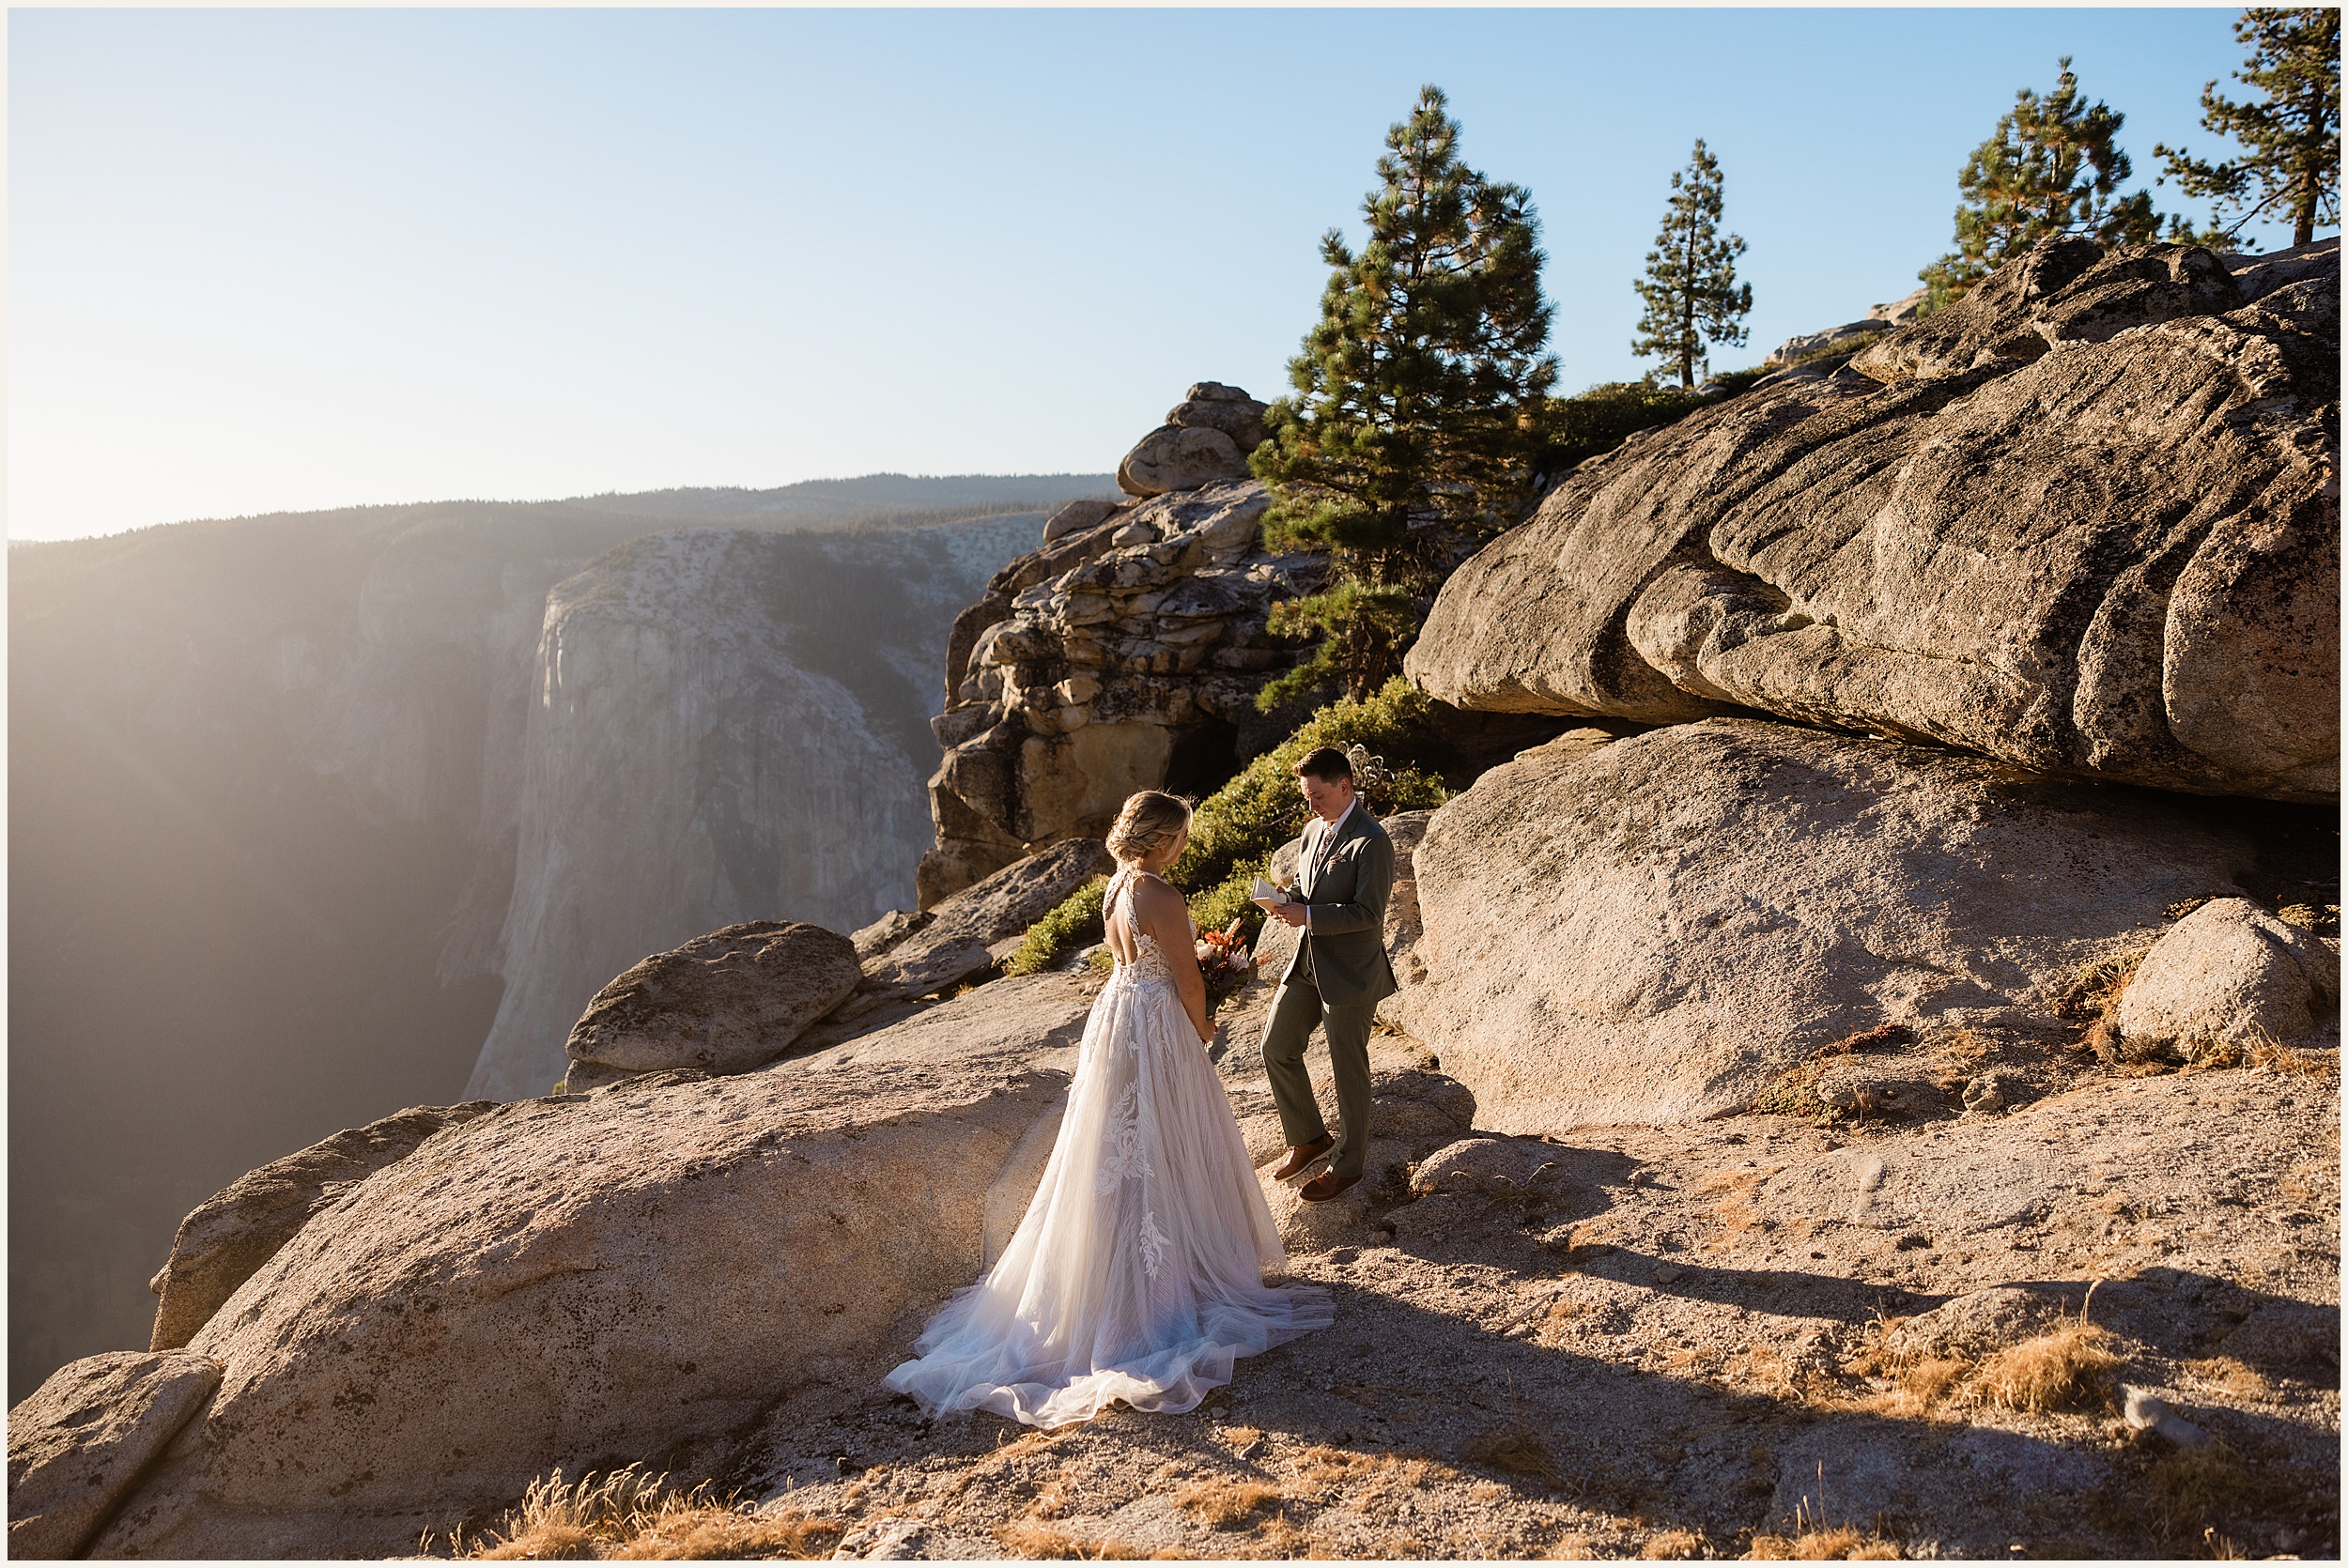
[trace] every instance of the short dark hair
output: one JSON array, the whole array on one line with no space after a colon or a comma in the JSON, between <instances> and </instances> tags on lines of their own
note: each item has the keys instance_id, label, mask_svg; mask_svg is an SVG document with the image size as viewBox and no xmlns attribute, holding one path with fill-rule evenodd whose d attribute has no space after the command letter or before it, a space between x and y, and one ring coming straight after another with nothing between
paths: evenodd
<instances>
[{"instance_id":1,"label":"short dark hair","mask_svg":"<svg viewBox=\"0 0 2348 1568\"><path fill-rule=\"evenodd\" d=\"M1324 746L1310 752L1293 765L1291 771L1298 777L1313 777L1324 782L1353 781L1353 771L1347 754L1338 748Z\"/></svg>"}]
</instances>

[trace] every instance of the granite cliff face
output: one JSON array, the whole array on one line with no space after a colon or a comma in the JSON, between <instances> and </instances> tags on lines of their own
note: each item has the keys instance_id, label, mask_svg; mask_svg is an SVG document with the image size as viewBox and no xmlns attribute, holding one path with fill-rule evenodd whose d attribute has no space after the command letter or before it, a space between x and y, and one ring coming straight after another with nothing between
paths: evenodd
<instances>
[{"instance_id":1,"label":"granite cliff face","mask_svg":"<svg viewBox=\"0 0 2348 1568\"><path fill-rule=\"evenodd\" d=\"M557 765L587 742L575 730L533 729L548 592L607 550L689 521L771 540L769 576L808 527L863 514L880 520L804 548L806 583L770 598L770 643L786 642L795 701L858 728L752 780L716 762L717 747L763 745L739 703L767 700L755 650L683 637L671 648L703 729L673 733L718 794L689 800L710 887L643 894L648 908L706 907L741 879L838 922L854 916L844 882L869 880L874 905L911 902L913 864L930 838L919 785L938 753L925 728L950 621L1002 562L1032 543L1042 513L931 522L904 509L983 500L1019 483L878 480L773 492L700 491L534 504L456 503L190 523L120 537L10 547L11 1373L20 1395L64 1359L146 1339L152 1276L180 1216L248 1168L403 1106L456 1099L530 954L559 954L563 939L511 897L528 830L551 853L572 853L579 812L612 809L625 791L670 808L668 785L605 776L601 797ZM610 702L623 690L665 701L666 685L609 676L628 649L588 634L616 625L600 608L574 627L579 658L601 660L608 684L580 710L630 731L643 725ZM899 838L790 865L774 846L793 810L809 813L808 842L867 828ZM554 1053L596 985L663 941L615 931L621 962L584 977L553 1033ZM609 910L640 901L607 861L591 887L548 881ZM1039 500L1112 487L1101 475L1026 480ZM612 746L598 766L673 769L679 757ZM672 872L639 822L626 830L660 878ZM845 761L903 775L869 790ZM531 804L533 767L555 808ZM731 688L730 710L691 671ZM533 754L537 734L573 750Z\"/></svg>"},{"instance_id":2,"label":"granite cliff face","mask_svg":"<svg viewBox=\"0 0 2348 1568\"><path fill-rule=\"evenodd\" d=\"M564 1038L597 989L635 961L721 926L783 915L845 932L911 900L914 871L929 838L921 772L934 747L924 723L932 671L942 662L950 620L976 585L941 541L922 533L832 539L725 530L681 530L634 541L558 585L548 595L523 735L514 890L495 947L506 986L467 1095L509 1099L543 1093L565 1072ZM1024 544L1035 520L1012 524Z\"/></svg>"}]
</instances>

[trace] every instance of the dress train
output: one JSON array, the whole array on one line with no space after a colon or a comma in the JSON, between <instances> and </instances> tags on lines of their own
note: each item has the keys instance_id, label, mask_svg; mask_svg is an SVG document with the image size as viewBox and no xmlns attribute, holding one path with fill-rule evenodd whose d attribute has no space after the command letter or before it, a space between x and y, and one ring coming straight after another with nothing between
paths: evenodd
<instances>
[{"instance_id":1,"label":"dress train","mask_svg":"<svg viewBox=\"0 0 2348 1568\"><path fill-rule=\"evenodd\" d=\"M886 1382L933 1415L981 1407L1042 1427L1089 1419L1116 1400L1148 1411L1184 1412L1231 1377L1234 1359L1259 1353L1334 1320L1325 1290L1264 1285L1261 1271L1283 1267L1286 1256L1222 1084L1197 1037L1159 946L1130 919L1130 872L1120 872L1104 903L1112 918L1122 901L1137 961L1117 967L1089 1017L1059 1134L1033 1201L1004 1252L985 1276L944 1305Z\"/></svg>"}]
</instances>

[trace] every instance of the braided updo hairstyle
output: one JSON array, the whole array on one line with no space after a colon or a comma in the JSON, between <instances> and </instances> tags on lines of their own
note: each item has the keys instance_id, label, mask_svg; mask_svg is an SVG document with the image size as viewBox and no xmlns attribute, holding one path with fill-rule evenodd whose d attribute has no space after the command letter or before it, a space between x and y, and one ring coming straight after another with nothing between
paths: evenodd
<instances>
[{"instance_id":1,"label":"braided updo hairstyle","mask_svg":"<svg viewBox=\"0 0 2348 1568\"><path fill-rule=\"evenodd\" d=\"M1139 791L1129 797L1106 836L1106 848L1120 865L1130 867L1169 843L1190 827L1192 807L1182 798L1159 791Z\"/></svg>"}]
</instances>

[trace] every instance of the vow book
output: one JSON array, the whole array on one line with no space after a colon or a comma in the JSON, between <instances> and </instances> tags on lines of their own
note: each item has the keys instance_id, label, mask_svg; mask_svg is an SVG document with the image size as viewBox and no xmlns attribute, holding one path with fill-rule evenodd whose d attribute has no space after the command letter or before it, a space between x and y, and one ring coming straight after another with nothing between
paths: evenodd
<instances>
[{"instance_id":1,"label":"vow book","mask_svg":"<svg viewBox=\"0 0 2348 1568\"><path fill-rule=\"evenodd\" d=\"M1280 889L1259 875L1254 881L1250 898L1279 900L1285 897Z\"/></svg>"}]
</instances>

